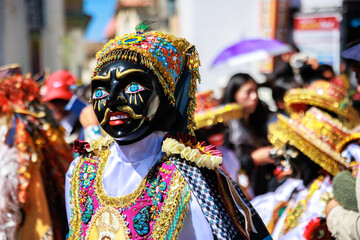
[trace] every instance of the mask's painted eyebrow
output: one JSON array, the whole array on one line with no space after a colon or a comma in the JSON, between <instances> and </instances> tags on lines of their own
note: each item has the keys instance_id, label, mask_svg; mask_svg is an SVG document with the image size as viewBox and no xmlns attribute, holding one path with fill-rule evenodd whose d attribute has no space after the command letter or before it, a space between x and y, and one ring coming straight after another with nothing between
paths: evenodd
<instances>
[{"instance_id":1,"label":"mask's painted eyebrow","mask_svg":"<svg viewBox=\"0 0 360 240\"><path fill-rule=\"evenodd\" d=\"M120 79L131 73L144 73L145 75L145 71L144 71L140 69L132 69L126 70L122 72L119 72L119 69L116 69L116 78L119 79ZM93 77L91 80L109 81L110 79L110 71L109 69L106 76L102 76L98 75Z\"/></svg>"},{"instance_id":2,"label":"mask's painted eyebrow","mask_svg":"<svg viewBox=\"0 0 360 240\"><path fill-rule=\"evenodd\" d=\"M116 78L119 79L120 79L131 73L141 73L145 74L145 71L144 71L140 69L129 69L122 72L119 72L119 69L116 69Z\"/></svg>"},{"instance_id":3,"label":"mask's painted eyebrow","mask_svg":"<svg viewBox=\"0 0 360 240\"><path fill-rule=\"evenodd\" d=\"M94 81L92 80L108 81L110 80L110 70L108 71L106 76L98 76L100 75L95 76L90 80Z\"/></svg>"}]
</instances>

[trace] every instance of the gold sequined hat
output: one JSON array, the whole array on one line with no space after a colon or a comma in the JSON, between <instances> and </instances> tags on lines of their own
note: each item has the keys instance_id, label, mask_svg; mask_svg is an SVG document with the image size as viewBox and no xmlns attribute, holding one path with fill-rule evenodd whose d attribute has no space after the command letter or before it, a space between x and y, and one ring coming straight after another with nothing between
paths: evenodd
<instances>
[{"instance_id":1,"label":"gold sequined hat","mask_svg":"<svg viewBox=\"0 0 360 240\"><path fill-rule=\"evenodd\" d=\"M198 53L193 45L188 42L185 38L179 38L169 34L159 31L143 32L147 29L147 24L141 24L136 27L136 32L131 34L126 34L122 36L118 36L108 42L96 55L97 63L93 73L92 78L96 76L104 65L119 60L123 60L141 64L151 70L156 76L171 104L177 108L181 114L187 118L187 129L191 135L194 130L194 110L196 106L195 92L197 87L197 82L200 82L199 68L200 64Z\"/></svg>"},{"instance_id":2,"label":"gold sequined hat","mask_svg":"<svg viewBox=\"0 0 360 240\"><path fill-rule=\"evenodd\" d=\"M226 123L231 120L236 119L240 119L242 116L242 109L241 105L234 103L223 105L219 105L219 100L214 97L213 91L204 91L206 92L196 93L197 104L197 108L195 110L195 117L196 129L198 129L206 127L213 126L219 123Z\"/></svg>"},{"instance_id":3,"label":"gold sequined hat","mask_svg":"<svg viewBox=\"0 0 360 240\"><path fill-rule=\"evenodd\" d=\"M302 118L296 118L292 119L278 113L278 121L269 125L268 134L269 141L273 146L275 150L278 150L287 144L292 145L332 175L334 176L339 172L345 169L349 169L351 166L350 162L341 156L341 152L348 143L355 140L360 139L360 133L352 133L339 121L328 114L315 107L312 107L306 112Z\"/></svg>"},{"instance_id":4,"label":"gold sequined hat","mask_svg":"<svg viewBox=\"0 0 360 240\"><path fill-rule=\"evenodd\" d=\"M352 107L351 103L347 95L346 89L338 85L329 82L324 80L319 80L314 82L306 88L297 88L291 89L287 91L284 97L285 107L285 111L291 115L303 115L310 106L313 106L321 108L337 115L338 118L343 122L346 127L351 128L357 126L360 122L360 117L356 109Z\"/></svg>"}]
</instances>

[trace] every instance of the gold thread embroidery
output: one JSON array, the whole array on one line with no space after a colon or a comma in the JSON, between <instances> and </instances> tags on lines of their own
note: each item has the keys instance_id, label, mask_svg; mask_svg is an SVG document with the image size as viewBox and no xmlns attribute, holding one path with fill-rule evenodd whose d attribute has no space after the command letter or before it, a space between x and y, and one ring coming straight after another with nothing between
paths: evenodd
<instances>
[{"instance_id":1,"label":"gold thread embroidery","mask_svg":"<svg viewBox=\"0 0 360 240\"><path fill-rule=\"evenodd\" d=\"M182 228L184 220L188 211L188 205L191 195L191 191L182 175L178 170L174 170L174 174L169 186L169 189L159 216L156 221L152 233L153 239L165 239L170 232L172 234L170 239L177 239L179 233ZM98 196L99 204L106 207L99 208L91 220L90 225L86 233L86 239L89 239L90 235L89 232L97 221L96 216L100 214L99 212L112 208L109 207L120 208L128 206L135 202L140 196L144 190L148 175L144 178L135 191L123 197L110 197L105 192L102 185L102 179L107 161L111 150L107 149L96 153L99 156L98 169L94 182L94 190L96 195ZM80 236L81 226L81 211L78 194L80 190L80 186L79 182L80 178L81 167L84 163L86 157L81 157L78 162L71 180L72 192L71 197L72 214L74 214L70 221L71 231L72 233L68 239L75 239ZM172 224L175 220L175 228L171 228Z\"/></svg>"},{"instance_id":2,"label":"gold thread embroidery","mask_svg":"<svg viewBox=\"0 0 360 240\"><path fill-rule=\"evenodd\" d=\"M119 212L115 208L109 207L103 207L98 210L92 218L88 228L86 234L85 240L98 239L104 239L99 237L112 237L112 239L119 239L128 240L129 238L128 234L130 234L130 230L125 226L124 220ZM108 235L104 236L104 233Z\"/></svg>"},{"instance_id":3,"label":"gold thread embroidery","mask_svg":"<svg viewBox=\"0 0 360 240\"><path fill-rule=\"evenodd\" d=\"M143 179L139 185L136 190L129 194L121 197L112 197L106 194L102 184L102 180L105 168L110 152L109 150L106 150L106 154L101 160L98 167L98 173L94 181L94 190L98 197L99 202L103 205L109 205L116 208L122 208L131 204L134 203L144 190L147 178L147 176Z\"/></svg>"},{"instance_id":4,"label":"gold thread embroidery","mask_svg":"<svg viewBox=\"0 0 360 240\"><path fill-rule=\"evenodd\" d=\"M164 203L160 214L154 226L153 233L153 239L165 239L168 233L171 229L172 224L177 211L180 205L180 202L184 194L186 194L186 189L188 194L185 197L183 205L184 209L181 212L172 236L171 239L177 239L179 231L181 230L186 215L188 211L188 204L191 196L189 187L187 185L186 181L182 175L178 170L175 170L173 178L169 187L170 188L168 192L166 201Z\"/></svg>"},{"instance_id":5,"label":"gold thread embroidery","mask_svg":"<svg viewBox=\"0 0 360 240\"><path fill-rule=\"evenodd\" d=\"M80 168L83 164L85 160L84 156L79 159L79 160L75 167L74 173L72 177L71 178L71 201L70 199L71 210L70 231L72 230L73 231L71 235L70 235L68 239L70 240L72 239L76 239L76 236L80 236L81 216L81 212L78 194L80 190L79 178L80 176Z\"/></svg>"}]
</instances>

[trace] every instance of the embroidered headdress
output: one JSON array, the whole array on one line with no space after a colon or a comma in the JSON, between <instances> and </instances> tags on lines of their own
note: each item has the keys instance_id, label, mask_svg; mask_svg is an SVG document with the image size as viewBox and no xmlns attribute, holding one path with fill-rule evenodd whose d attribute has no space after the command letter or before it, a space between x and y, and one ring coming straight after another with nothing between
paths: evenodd
<instances>
[{"instance_id":1,"label":"embroidered headdress","mask_svg":"<svg viewBox=\"0 0 360 240\"><path fill-rule=\"evenodd\" d=\"M357 111L352 107L348 97L345 89L335 84L322 80L314 81L314 82L306 88L297 88L291 89L285 94L284 99L285 105L285 109L290 115L294 114L300 114L300 116L311 106L313 106L321 108L337 115L343 122L346 127L352 128L360 123L360 117Z\"/></svg>"},{"instance_id":2,"label":"embroidered headdress","mask_svg":"<svg viewBox=\"0 0 360 240\"><path fill-rule=\"evenodd\" d=\"M92 78L97 75L103 66L117 60L124 60L142 64L154 73L162 87L164 92L171 104L177 108L182 115L187 117L187 130L193 135L194 123L194 110L196 106L195 92L197 86L197 82L200 82L199 68L200 64L198 53L193 45L188 42L185 38L179 38L172 35L159 31L143 32L148 27L140 24L134 33L116 37L108 42L96 55L97 64L93 73Z\"/></svg>"},{"instance_id":3,"label":"embroidered headdress","mask_svg":"<svg viewBox=\"0 0 360 240\"><path fill-rule=\"evenodd\" d=\"M305 114L302 118L295 118L291 119L283 115L278 114L278 122L269 125L268 139L275 149L276 150L283 148L287 144L294 146L329 173L334 176L339 172L345 169L349 169L351 166L348 160L341 156L341 152L346 144L357 139L360 139L360 133L352 133L339 121L333 118L328 114L312 106Z\"/></svg>"}]
</instances>

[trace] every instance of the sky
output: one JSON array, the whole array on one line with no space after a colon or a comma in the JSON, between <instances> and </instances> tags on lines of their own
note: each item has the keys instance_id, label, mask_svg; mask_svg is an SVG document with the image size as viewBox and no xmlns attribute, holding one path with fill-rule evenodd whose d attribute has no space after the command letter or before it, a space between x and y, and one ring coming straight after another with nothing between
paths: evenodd
<instances>
[{"instance_id":1,"label":"sky","mask_svg":"<svg viewBox=\"0 0 360 240\"><path fill-rule=\"evenodd\" d=\"M85 14L86 14L92 17L85 31L85 38L87 41L98 42L102 42L106 40L104 32L108 23L111 19L115 13L116 0L83 0L83 10Z\"/></svg>"}]
</instances>

